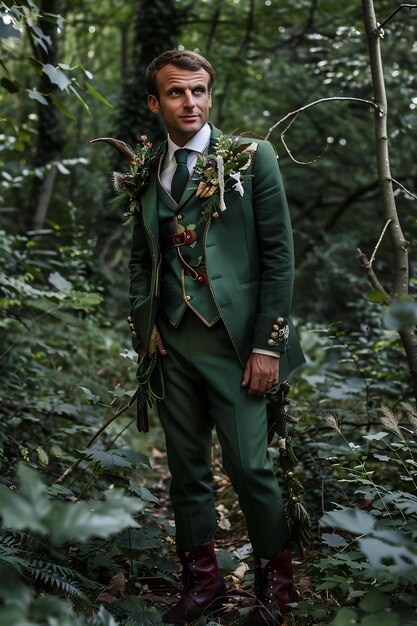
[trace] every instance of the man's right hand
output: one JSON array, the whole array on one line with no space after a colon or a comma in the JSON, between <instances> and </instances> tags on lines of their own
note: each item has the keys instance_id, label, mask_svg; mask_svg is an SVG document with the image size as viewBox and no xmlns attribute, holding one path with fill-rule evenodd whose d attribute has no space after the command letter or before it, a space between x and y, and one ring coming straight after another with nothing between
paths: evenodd
<instances>
[{"instance_id":1,"label":"man's right hand","mask_svg":"<svg viewBox=\"0 0 417 626\"><path fill-rule=\"evenodd\" d=\"M162 338L160 334L159 330L156 330L156 345L160 354L164 356L167 355L167 352L164 346Z\"/></svg>"},{"instance_id":2,"label":"man's right hand","mask_svg":"<svg viewBox=\"0 0 417 626\"><path fill-rule=\"evenodd\" d=\"M152 345L157 347L159 353L163 356L167 356L167 352L163 343L163 341L158 329L155 327L152 335L148 350L149 357L151 357L153 353ZM143 357L145 353L142 347L139 350L137 358L137 363L139 364Z\"/></svg>"}]
</instances>

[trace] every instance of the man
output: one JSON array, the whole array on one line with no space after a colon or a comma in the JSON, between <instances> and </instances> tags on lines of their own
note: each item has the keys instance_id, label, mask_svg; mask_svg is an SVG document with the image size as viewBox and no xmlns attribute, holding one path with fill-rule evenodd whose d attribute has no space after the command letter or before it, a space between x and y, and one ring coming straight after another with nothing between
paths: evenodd
<instances>
[{"instance_id":1,"label":"man","mask_svg":"<svg viewBox=\"0 0 417 626\"><path fill-rule=\"evenodd\" d=\"M165 623L188 624L218 606L226 592L218 570L213 541L216 527L211 468L211 432L214 425L222 448L223 464L240 499L255 557L257 607L249 614L248 624L280 624L298 596L293 584L288 532L280 492L267 450L266 392L305 362L290 321L293 280L293 246L289 215L275 153L267 141L237 140L250 157L244 171L222 179L220 168L231 158L226 149L222 160L212 160L212 178L208 181L207 155L215 154L221 132L207 123L212 102L213 69L206 59L190 51L171 50L156 57L147 70L148 104L152 112L162 117L168 134L166 148L143 193L134 226L130 267L131 327L137 352L147 351L154 326L165 385L165 400L159 403L158 411L165 434L169 467L172 477L170 493L175 515L177 551L183 566L185 590L181 599L164 617Z\"/></svg>"}]
</instances>

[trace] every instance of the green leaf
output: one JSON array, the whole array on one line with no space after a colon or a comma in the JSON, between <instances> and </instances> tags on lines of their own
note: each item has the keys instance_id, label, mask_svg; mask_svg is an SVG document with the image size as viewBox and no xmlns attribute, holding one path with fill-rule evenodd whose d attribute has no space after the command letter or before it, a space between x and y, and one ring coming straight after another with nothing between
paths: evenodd
<instances>
[{"instance_id":1,"label":"green leaf","mask_svg":"<svg viewBox=\"0 0 417 626\"><path fill-rule=\"evenodd\" d=\"M49 275L48 280L54 287L60 291L67 291L72 289L72 284L63 277L58 272L54 272Z\"/></svg>"},{"instance_id":2,"label":"green leaf","mask_svg":"<svg viewBox=\"0 0 417 626\"><path fill-rule=\"evenodd\" d=\"M355 610L348 608L343 608L338 611L335 618L330 622L329 626L349 626L352 624L358 624L358 616Z\"/></svg>"},{"instance_id":3,"label":"green leaf","mask_svg":"<svg viewBox=\"0 0 417 626\"><path fill-rule=\"evenodd\" d=\"M369 562L370 566L373 570L380 570L389 569L390 564L394 564L399 572L412 572L417 566L417 555L414 550L415 546L411 542L407 536L400 532L378 531L371 537L365 537L358 539L359 546Z\"/></svg>"},{"instance_id":4,"label":"green leaf","mask_svg":"<svg viewBox=\"0 0 417 626\"><path fill-rule=\"evenodd\" d=\"M227 550L223 549L220 549L217 554L217 559L220 570L225 570L229 572L233 572L240 564L240 560L235 556Z\"/></svg>"},{"instance_id":5,"label":"green leaf","mask_svg":"<svg viewBox=\"0 0 417 626\"><path fill-rule=\"evenodd\" d=\"M86 387L80 386L79 388L81 389L86 396L88 400L89 400L94 404L95 404L100 401L100 396L98 396L92 393L91 390Z\"/></svg>"},{"instance_id":6,"label":"green leaf","mask_svg":"<svg viewBox=\"0 0 417 626\"><path fill-rule=\"evenodd\" d=\"M130 461L136 465L141 465L150 468L151 466L149 460L147 456L130 449L131 448L123 448L119 451Z\"/></svg>"},{"instance_id":7,"label":"green leaf","mask_svg":"<svg viewBox=\"0 0 417 626\"><path fill-rule=\"evenodd\" d=\"M387 301L387 295L383 292L379 290L373 289L368 291L367 296L368 301L375 303L386 303Z\"/></svg>"},{"instance_id":8,"label":"green leaf","mask_svg":"<svg viewBox=\"0 0 417 626\"><path fill-rule=\"evenodd\" d=\"M388 433L383 431L378 432L373 434L365 435L361 436L369 441L377 441L381 440L387 436L388 436Z\"/></svg>"},{"instance_id":9,"label":"green leaf","mask_svg":"<svg viewBox=\"0 0 417 626\"><path fill-rule=\"evenodd\" d=\"M47 466L49 462L49 457L43 447L39 446L35 449L40 465L45 466Z\"/></svg>"},{"instance_id":10,"label":"green leaf","mask_svg":"<svg viewBox=\"0 0 417 626\"><path fill-rule=\"evenodd\" d=\"M145 502L158 504L159 502L158 498L153 495L146 487L140 485L131 479L129 479L129 489Z\"/></svg>"},{"instance_id":11,"label":"green leaf","mask_svg":"<svg viewBox=\"0 0 417 626\"><path fill-rule=\"evenodd\" d=\"M116 622L113 616L101 605L98 610L92 619L91 626L118 626L118 622Z\"/></svg>"},{"instance_id":12,"label":"green leaf","mask_svg":"<svg viewBox=\"0 0 417 626\"><path fill-rule=\"evenodd\" d=\"M90 449L86 449L80 451L87 460L99 463L102 468L113 471L119 468L124 467L133 468L135 464L125 458L118 450L108 451Z\"/></svg>"},{"instance_id":13,"label":"green leaf","mask_svg":"<svg viewBox=\"0 0 417 626\"><path fill-rule=\"evenodd\" d=\"M71 81L61 69L56 68L50 64L45 64L42 68L42 72L47 75L49 79L52 83L57 85L61 90L65 90L71 83Z\"/></svg>"},{"instance_id":14,"label":"green leaf","mask_svg":"<svg viewBox=\"0 0 417 626\"><path fill-rule=\"evenodd\" d=\"M0 578L1 582L0 589L0 598L8 604L12 604L23 609L27 609L30 605L34 594L34 590L25 585L20 578L15 570L4 567L0 567Z\"/></svg>"},{"instance_id":15,"label":"green leaf","mask_svg":"<svg viewBox=\"0 0 417 626\"><path fill-rule=\"evenodd\" d=\"M66 503L56 502L46 521L50 540L55 545L62 545L69 541L84 542L93 537L106 538L121 531L127 527L136 527L137 523L132 515L142 511L145 505L139 499L125 496L122 490L113 489L105 492L106 501L92 500L81 503Z\"/></svg>"},{"instance_id":16,"label":"green leaf","mask_svg":"<svg viewBox=\"0 0 417 626\"><path fill-rule=\"evenodd\" d=\"M112 109L115 107L100 93L89 83L87 83L86 88L89 93L105 105Z\"/></svg>"},{"instance_id":17,"label":"green leaf","mask_svg":"<svg viewBox=\"0 0 417 626\"><path fill-rule=\"evenodd\" d=\"M331 547L337 548L341 547L345 547L347 545L347 541L341 536L337 534L333 533L323 533L321 536L324 543Z\"/></svg>"},{"instance_id":18,"label":"green leaf","mask_svg":"<svg viewBox=\"0 0 417 626\"><path fill-rule=\"evenodd\" d=\"M1 78L0 83L5 89L11 93L16 93L19 91L20 87L18 81L8 79L8 78L5 77Z\"/></svg>"},{"instance_id":19,"label":"green leaf","mask_svg":"<svg viewBox=\"0 0 417 626\"><path fill-rule=\"evenodd\" d=\"M390 606L390 601L388 597L381 592L377 590L372 590L367 593L365 597L360 601L359 605L365 612L370 613L375 613Z\"/></svg>"},{"instance_id":20,"label":"green leaf","mask_svg":"<svg viewBox=\"0 0 417 626\"><path fill-rule=\"evenodd\" d=\"M49 104L47 99L39 92L35 89L25 89L28 94L29 98L30 98L37 101L43 105L47 105Z\"/></svg>"},{"instance_id":21,"label":"green leaf","mask_svg":"<svg viewBox=\"0 0 417 626\"><path fill-rule=\"evenodd\" d=\"M20 463L17 471L21 487L19 494L3 485L0 485L0 514L3 520L3 526L16 530L28 529L37 532L44 533L48 530L43 520L50 510L51 504L46 494L46 487L40 480L34 470Z\"/></svg>"},{"instance_id":22,"label":"green leaf","mask_svg":"<svg viewBox=\"0 0 417 626\"><path fill-rule=\"evenodd\" d=\"M163 623L160 614L153 609L147 609L144 600L136 596L129 596L117 603L117 606L122 608L132 620L128 623L137 624L143 626L156 626Z\"/></svg>"},{"instance_id":23,"label":"green leaf","mask_svg":"<svg viewBox=\"0 0 417 626\"><path fill-rule=\"evenodd\" d=\"M73 290L66 293L66 302L70 303L73 308L83 310L86 312L90 312L92 309L103 301L103 297L99 293L95 292L82 292Z\"/></svg>"},{"instance_id":24,"label":"green leaf","mask_svg":"<svg viewBox=\"0 0 417 626\"><path fill-rule=\"evenodd\" d=\"M76 121L76 117L74 115L63 103L56 95L52 93L50 97L55 107L62 113L67 117L73 121Z\"/></svg>"},{"instance_id":25,"label":"green leaf","mask_svg":"<svg viewBox=\"0 0 417 626\"><path fill-rule=\"evenodd\" d=\"M72 86L71 84L70 89L74 94L80 103L87 112L90 116L91 115L91 111L90 108L83 98L82 98L73 85Z\"/></svg>"},{"instance_id":26,"label":"green leaf","mask_svg":"<svg viewBox=\"0 0 417 626\"><path fill-rule=\"evenodd\" d=\"M150 521L142 528L130 530L128 535L124 534L123 538L119 540L119 545L123 548L126 554L130 554L130 550L140 553L144 550L155 549L160 548L162 530L155 521Z\"/></svg>"},{"instance_id":27,"label":"green leaf","mask_svg":"<svg viewBox=\"0 0 417 626\"><path fill-rule=\"evenodd\" d=\"M320 520L320 527L329 527L342 529L350 532L356 535L367 534L374 528L375 522L374 518L368 513L359 509L343 508L343 509L331 511L324 514Z\"/></svg>"},{"instance_id":28,"label":"green leaf","mask_svg":"<svg viewBox=\"0 0 417 626\"><path fill-rule=\"evenodd\" d=\"M398 331L405 329L414 327L417 323L417 302L407 300L403 300L391 304L383 316L383 321L386 328Z\"/></svg>"},{"instance_id":29,"label":"green leaf","mask_svg":"<svg viewBox=\"0 0 417 626\"><path fill-rule=\"evenodd\" d=\"M37 626L33 621L28 619L25 611L20 607L13 605L0 606L0 623L9 626Z\"/></svg>"},{"instance_id":30,"label":"green leaf","mask_svg":"<svg viewBox=\"0 0 417 626\"><path fill-rule=\"evenodd\" d=\"M381 612L370 615L363 618L361 622L361 626L400 626L400 616L396 613L390 612Z\"/></svg>"}]
</instances>

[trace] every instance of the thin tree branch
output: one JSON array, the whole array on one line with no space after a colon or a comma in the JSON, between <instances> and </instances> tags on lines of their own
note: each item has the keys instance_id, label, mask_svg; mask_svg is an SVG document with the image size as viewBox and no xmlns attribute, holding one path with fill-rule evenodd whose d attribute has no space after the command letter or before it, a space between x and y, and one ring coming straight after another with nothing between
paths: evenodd
<instances>
[{"instance_id":1,"label":"thin tree branch","mask_svg":"<svg viewBox=\"0 0 417 626\"><path fill-rule=\"evenodd\" d=\"M391 300L389 294L385 290L382 285L379 281L365 253L359 248L357 250L358 257L362 268L365 272L372 287L383 294L386 301L388 304Z\"/></svg>"},{"instance_id":2,"label":"thin tree branch","mask_svg":"<svg viewBox=\"0 0 417 626\"><path fill-rule=\"evenodd\" d=\"M289 123L281 134L281 141L285 149L293 162L300 165L309 165L314 163L320 160L327 151L329 146L328 142L325 148L319 156L312 160L307 162L303 162L296 159L292 154L284 138L284 136L287 131L298 117L299 113L297 113L290 121Z\"/></svg>"},{"instance_id":3,"label":"thin tree branch","mask_svg":"<svg viewBox=\"0 0 417 626\"><path fill-rule=\"evenodd\" d=\"M127 403L113 415L95 432L87 443L85 448L89 448L94 442L106 429L112 422L122 414L131 406ZM76 468L81 462L84 458L79 458L74 462L65 470L63 474L56 479L53 484L62 483Z\"/></svg>"},{"instance_id":4,"label":"thin tree branch","mask_svg":"<svg viewBox=\"0 0 417 626\"><path fill-rule=\"evenodd\" d=\"M312 107L325 102L346 101L356 102L358 103L365 104L375 109L379 114L383 114L381 107L373 101L368 100L360 98L350 97L346 97L334 96L336 97L323 98L303 106L289 113L269 128L267 135L266 134L265 139L268 139L272 132L274 130L280 125L287 120L307 110Z\"/></svg>"},{"instance_id":5,"label":"thin tree branch","mask_svg":"<svg viewBox=\"0 0 417 626\"><path fill-rule=\"evenodd\" d=\"M386 222L381 234L369 261L369 264L371 267L376 256L377 251L381 243L387 229L392 220L393 219L388 219Z\"/></svg>"},{"instance_id":6,"label":"thin tree branch","mask_svg":"<svg viewBox=\"0 0 417 626\"><path fill-rule=\"evenodd\" d=\"M415 195L404 187L403 185L396 180L392 178L391 177L392 182L396 184L399 187L407 194L414 199L416 199L417 201L417 196Z\"/></svg>"},{"instance_id":7,"label":"thin tree branch","mask_svg":"<svg viewBox=\"0 0 417 626\"><path fill-rule=\"evenodd\" d=\"M397 9L390 14L386 20L377 26L377 31L382 31L383 27L400 11L403 9L407 9L410 11L414 9L417 9L417 5L407 4L401 4Z\"/></svg>"}]
</instances>

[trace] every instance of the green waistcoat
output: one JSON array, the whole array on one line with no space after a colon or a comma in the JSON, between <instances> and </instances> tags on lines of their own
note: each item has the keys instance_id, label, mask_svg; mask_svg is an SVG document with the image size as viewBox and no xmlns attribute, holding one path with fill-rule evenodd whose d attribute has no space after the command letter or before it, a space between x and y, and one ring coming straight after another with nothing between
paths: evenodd
<instances>
[{"instance_id":1,"label":"green waistcoat","mask_svg":"<svg viewBox=\"0 0 417 626\"><path fill-rule=\"evenodd\" d=\"M206 268L204 260L203 245L206 223L201 222L201 207L199 203L193 202L178 205L158 181L158 204L159 232L162 254L161 277L159 300L160 307L168 317L173 325L177 326L188 306L202 319L206 325L210 326L219 319L219 314L212 295L209 285L201 284L187 275L179 259L180 255L189 266L200 272L205 272ZM196 240L190 245L186 244L176 247L172 247L164 250L164 238L175 234L184 232L184 230L196 232Z\"/></svg>"}]
</instances>

